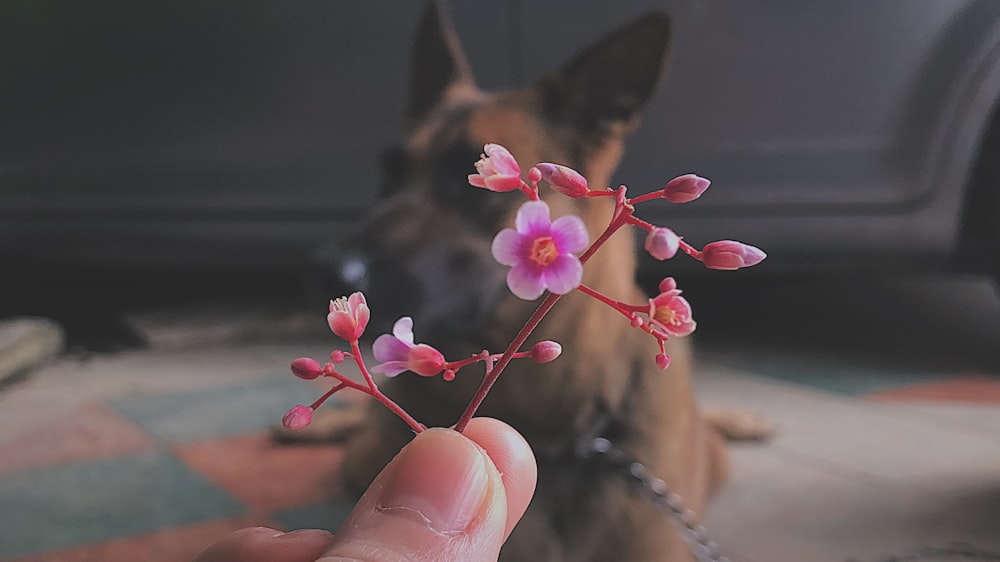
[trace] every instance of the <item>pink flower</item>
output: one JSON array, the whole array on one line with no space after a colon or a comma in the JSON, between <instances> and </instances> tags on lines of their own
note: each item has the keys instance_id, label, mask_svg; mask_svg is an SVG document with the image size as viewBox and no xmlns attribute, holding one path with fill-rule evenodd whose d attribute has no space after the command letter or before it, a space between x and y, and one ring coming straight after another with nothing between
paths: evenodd
<instances>
[{"instance_id":1,"label":"pink flower","mask_svg":"<svg viewBox=\"0 0 1000 562\"><path fill-rule=\"evenodd\" d=\"M567 215L550 222L550 211L548 205L541 201L530 201L523 204L518 211L515 223L516 229L503 229L494 239L492 245L492 255L500 264L513 267L507 274L507 285L515 296L528 301L538 299L546 289L555 294L566 294L581 285L583 266L575 253L582 251L588 245L589 237L583 221L577 216Z\"/></svg>"},{"instance_id":2,"label":"pink flower","mask_svg":"<svg viewBox=\"0 0 1000 562\"><path fill-rule=\"evenodd\" d=\"M330 301L330 305L328 317L328 323L333 333L347 341L357 341L363 333L368 323L370 316L370 312L363 294L358 291L347 297L343 297Z\"/></svg>"},{"instance_id":3,"label":"pink flower","mask_svg":"<svg viewBox=\"0 0 1000 562\"><path fill-rule=\"evenodd\" d=\"M705 266L710 269L723 270L734 270L752 266L758 264L766 258L766 254L758 248L737 241L723 240L710 243L703 248L701 258Z\"/></svg>"},{"instance_id":4,"label":"pink flower","mask_svg":"<svg viewBox=\"0 0 1000 562\"><path fill-rule=\"evenodd\" d=\"M310 358L298 358L291 363L291 370L294 375L302 379L311 380L319 377L322 373L322 368L318 361Z\"/></svg>"},{"instance_id":5,"label":"pink flower","mask_svg":"<svg viewBox=\"0 0 1000 562\"><path fill-rule=\"evenodd\" d=\"M653 257L658 260L665 260L670 259L675 256L679 247L680 239L670 228L655 227L647 236L644 245L645 250Z\"/></svg>"},{"instance_id":6,"label":"pink flower","mask_svg":"<svg viewBox=\"0 0 1000 562\"><path fill-rule=\"evenodd\" d=\"M498 192L506 192L518 189L521 185L520 175L521 171L515 159L507 149L497 144L485 144L484 153L479 161L475 163L478 174L472 174L468 176L469 183L474 186Z\"/></svg>"},{"instance_id":7,"label":"pink flower","mask_svg":"<svg viewBox=\"0 0 1000 562\"><path fill-rule=\"evenodd\" d=\"M561 193L573 198L577 198L585 196L589 191L587 179L575 170L568 167L551 163L539 163L534 168L540 172L540 178L548 182L552 188Z\"/></svg>"},{"instance_id":8,"label":"pink flower","mask_svg":"<svg viewBox=\"0 0 1000 562\"><path fill-rule=\"evenodd\" d=\"M530 357L537 363L542 364L550 362L558 358L562 351L561 345L555 341L545 340L534 344L530 352Z\"/></svg>"},{"instance_id":9,"label":"pink flower","mask_svg":"<svg viewBox=\"0 0 1000 562\"><path fill-rule=\"evenodd\" d=\"M307 426L311 423L313 412L311 408L300 404L293 407L283 416L282 421L283 426L290 430L298 430Z\"/></svg>"},{"instance_id":10,"label":"pink flower","mask_svg":"<svg viewBox=\"0 0 1000 562\"><path fill-rule=\"evenodd\" d=\"M663 190L663 196L667 199L674 203L686 203L699 198L710 185L710 180L693 174L687 174L675 178L669 181Z\"/></svg>"},{"instance_id":11,"label":"pink flower","mask_svg":"<svg viewBox=\"0 0 1000 562\"><path fill-rule=\"evenodd\" d=\"M671 289L660 294L649 301L648 316L654 330L667 337L680 337L689 335L696 329L696 324L692 318L692 311L689 303L680 295L681 291L676 289Z\"/></svg>"},{"instance_id":12,"label":"pink flower","mask_svg":"<svg viewBox=\"0 0 1000 562\"><path fill-rule=\"evenodd\" d=\"M392 377L408 370L425 377L434 376L442 371L446 362L442 353L427 344L414 344L412 317L403 317L394 324L392 335L386 334L379 336L373 344L373 355L381 363L372 367L371 371L384 373L388 376Z\"/></svg>"}]
</instances>

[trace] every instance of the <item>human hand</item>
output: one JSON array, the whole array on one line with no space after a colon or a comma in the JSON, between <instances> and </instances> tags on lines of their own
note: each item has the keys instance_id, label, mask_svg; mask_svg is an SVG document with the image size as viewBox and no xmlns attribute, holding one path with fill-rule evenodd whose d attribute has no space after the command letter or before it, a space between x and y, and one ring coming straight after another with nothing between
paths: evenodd
<instances>
[{"instance_id":1,"label":"human hand","mask_svg":"<svg viewBox=\"0 0 1000 562\"><path fill-rule=\"evenodd\" d=\"M418 434L378 476L357 504L337 535L318 530L304 530L283 534L276 530L260 527L236 531L200 554L194 562L439 562L496 561L503 543L524 513L533 494L537 477L535 461L529 446L517 432L503 422L487 418L475 418L462 435L447 429L431 429Z\"/></svg>"}]
</instances>

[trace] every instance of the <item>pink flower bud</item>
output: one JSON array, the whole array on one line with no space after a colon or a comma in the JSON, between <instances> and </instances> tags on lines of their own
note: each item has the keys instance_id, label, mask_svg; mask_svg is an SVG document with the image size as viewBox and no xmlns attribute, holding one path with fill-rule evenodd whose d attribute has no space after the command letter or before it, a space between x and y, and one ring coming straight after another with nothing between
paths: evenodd
<instances>
[{"instance_id":1,"label":"pink flower bud","mask_svg":"<svg viewBox=\"0 0 1000 562\"><path fill-rule=\"evenodd\" d=\"M366 327L370 317L370 312L363 294L357 291L348 297L343 297L330 301L330 312L327 319L331 329L336 335L349 342L356 341L360 338Z\"/></svg>"},{"instance_id":2,"label":"pink flower bud","mask_svg":"<svg viewBox=\"0 0 1000 562\"><path fill-rule=\"evenodd\" d=\"M449 382L454 380L456 376L456 372L452 369L448 369L443 372L442 376L445 381L449 381Z\"/></svg>"},{"instance_id":3,"label":"pink flower bud","mask_svg":"<svg viewBox=\"0 0 1000 562\"><path fill-rule=\"evenodd\" d=\"M630 324L633 328L637 328L641 327L644 323L641 317L634 313L630 316Z\"/></svg>"},{"instance_id":4,"label":"pink flower bud","mask_svg":"<svg viewBox=\"0 0 1000 562\"><path fill-rule=\"evenodd\" d=\"M530 352L530 357L537 363L542 364L550 362L559 357L562 351L561 345L554 341L547 340L535 343Z\"/></svg>"},{"instance_id":5,"label":"pink flower bud","mask_svg":"<svg viewBox=\"0 0 1000 562\"><path fill-rule=\"evenodd\" d=\"M291 365L291 372L297 377L308 380L311 380L316 378L322 374L322 368L318 361L310 358L303 357L293 361Z\"/></svg>"},{"instance_id":6,"label":"pink flower bud","mask_svg":"<svg viewBox=\"0 0 1000 562\"><path fill-rule=\"evenodd\" d=\"M434 376L441 372L446 361L442 353L429 345L423 344L417 344L409 349L408 356L407 367L416 374L427 377Z\"/></svg>"},{"instance_id":7,"label":"pink flower bud","mask_svg":"<svg viewBox=\"0 0 1000 562\"><path fill-rule=\"evenodd\" d=\"M343 351L339 350L333 350L330 354L330 358L333 363L336 364L342 363L345 359L345 355Z\"/></svg>"},{"instance_id":8,"label":"pink flower bud","mask_svg":"<svg viewBox=\"0 0 1000 562\"><path fill-rule=\"evenodd\" d=\"M536 167L531 167L528 172L528 180L532 182L536 182L541 181L542 177L541 171Z\"/></svg>"},{"instance_id":9,"label":"pink flower bud","mask_svg":"<svg viewBox=\"0 0 1000 562\"><path fill-rule=\"evenodd\" d=\"M500 145L491 143L484 146L484 152L479 161L475 163L478 174L472 174L468 176L469 183L474 186L498 192L505 192L518 189L521 185L520 175L521 171L515 159L507 149Z\"/></svg>"},{"instance_id":10,"label":"pink flower bud","mask_svg":"<svg viewBox=\"0 0 1000 562\"><path fill-rule=\"evenodd\" d=\"M679 247L680 239L670 228L656 227L648 233L644 245L645 250L653 257L658 260L665 260L670 259L675 256Z\"/></svg>"},{"instance_id":11,"label":"pink flower bud","mask_svg":"<svg viewBox=\"0 0 1000 562\"><path fill-rule=\"evenodd\" d=\"M307 426L311 423L313 412L311 408L300 404L293 407L283 416L282 421L283 426L290 430L298 430Z\"/></svg>"},{"instance_id":12,"label":"pink flower bud","mask_svg":"<svg viewBox=\"0 0 1000 562\"><path fill-rule=\"evenodd\" d=\"M657 354L655 358L656 364L661 370L665 370L669 367L670 363L670 358L666 354L660 353L662 354Z\"/></svg>"},{"instance_id":13,"label":"pink flower bud","mask_svg":"<svg viewBox=\"0 0 1000 562\"><path fill-rule=\"evenodd\" d=\"M669 181L663 190L663 196L667 199L674 203L686 203L699 198L710 185L710 181L694 174L687 174L675 178Z\"/></svg>"},{"instance_id":14,"label":"pink flower bud","mask_svg":"<svg viewBox=\"0 0 1000 562\"><path fill-rule=\"evenodd\" d=\"M553 189L563 194L573 198L577 198L585 196L589 190L587 180L577 171L565 166L551 163L542 163L535 165L541 174L541 178L549 183Z\"/></svg>"},{"instance_id":15,"label":"pink flower bud","mask_svg":"<svg viewBox=\"0 0 1000 562\"><path fill-rule=\"evenodd\" d=\"M709 243L702 251L702 260L706 268L720 270L734 270L752 266L758 264L766 258L766 254L758 248L736 241L726 240Z\"/></svg>"},{"instance_id":16,"label":"pink flower bud","mask_svg":"<svg viewBox=\"0 0 1000 562\"><path fill-rule=\"evenodd\" d=\"M676 290L677 286L675 279L672 277L665 277L660 283L658 287L660 293L665 293L670 292Z\"/></svg>"}]
</instances>

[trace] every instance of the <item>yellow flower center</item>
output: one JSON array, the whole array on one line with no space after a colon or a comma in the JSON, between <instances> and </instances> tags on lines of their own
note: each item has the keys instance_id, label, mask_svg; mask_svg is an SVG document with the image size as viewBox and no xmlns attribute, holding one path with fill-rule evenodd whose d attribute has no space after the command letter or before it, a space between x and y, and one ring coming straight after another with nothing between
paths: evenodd
<instances>
[{"instance_id":1,"label":"yellow flower center","mask_svg":"<svg viewBox=\"0 0 1000 562\"><path fill-rule=\"evenodd\" d=\"M656 307L654 314L654 319L664 325L679 325L681 321L678 314L671 308L665 306Z\"/></svg>"},{"instance_id":2,"label":"yellow flower center","mask_svg":"<svg viewBox=\"0 0 1000 562\"><path fill-rule=\"evenodd\" d=\"M530 254L530 259L541 266L547 266L553 262L559 255L558 250L551 236L544 236L535 239L532 243Z\"/></svg>"}]
</instances>

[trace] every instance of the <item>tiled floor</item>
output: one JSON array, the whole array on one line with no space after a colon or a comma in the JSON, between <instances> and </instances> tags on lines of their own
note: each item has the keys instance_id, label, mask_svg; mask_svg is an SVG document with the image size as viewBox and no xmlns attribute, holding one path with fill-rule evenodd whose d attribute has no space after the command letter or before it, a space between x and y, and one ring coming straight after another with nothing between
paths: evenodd
<instances>
[{"instance_id":1,"label":"tiled floor","mask_svg":"<svg viewBox=\"0 0 1000 562\"><path fill-rule=\"evenodd\" d=\"M341 455L336 447L274 446L264 432L289 406L315 395L309 385L286 374L289 360L300 355L324 356L328 342L311 340L289 343L250 344L63 359L0 394L0 562L127 561L161 562L186 560L231 529L260 524L289 529L313 526L335 529L350 508L338 495L333 477ZM733 445L733 481L721 492L706 519L711 534L737 562L847 562L1000 560L1000 373L973 369L916 368L843 356L818 358L808 353L745 352L707 342L697 378L699 396L706 405L729 405L764 413L778 424L779 433L772 443Z\"/></svg>"}]
</instances>

